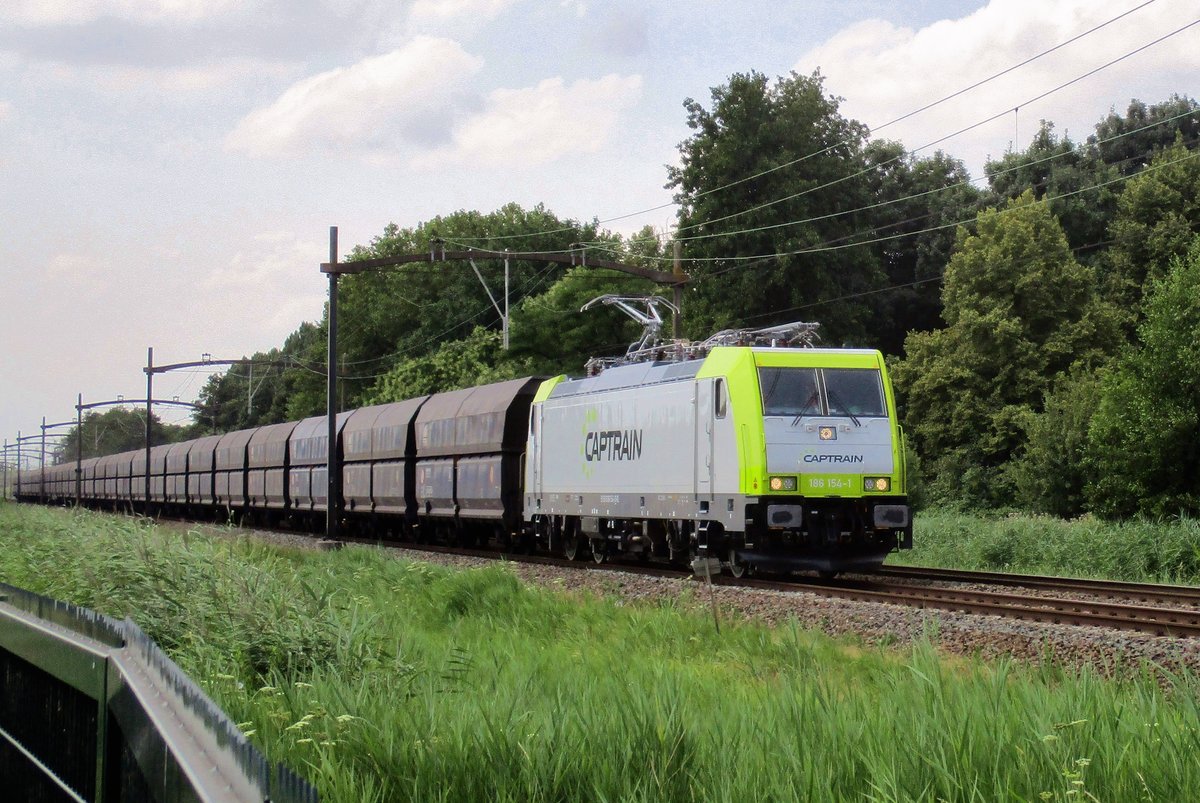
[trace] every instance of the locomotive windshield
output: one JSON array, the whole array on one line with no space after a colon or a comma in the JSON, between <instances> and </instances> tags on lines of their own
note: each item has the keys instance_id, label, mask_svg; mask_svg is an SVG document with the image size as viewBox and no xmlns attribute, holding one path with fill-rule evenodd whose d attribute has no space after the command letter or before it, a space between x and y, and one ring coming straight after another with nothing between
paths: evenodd
<instances>
[{"instance_id":1,"label":"locomotive windshield","mask_svg":"<svg viewBox=\"0 0 1200 803\"><path fill-rule=\"evenodd\" d=\"M814 415L864 417L887 417L880 373L877 369L791 368L759 367L764 416L807 416Z\"/></svg>"}]
</instances>

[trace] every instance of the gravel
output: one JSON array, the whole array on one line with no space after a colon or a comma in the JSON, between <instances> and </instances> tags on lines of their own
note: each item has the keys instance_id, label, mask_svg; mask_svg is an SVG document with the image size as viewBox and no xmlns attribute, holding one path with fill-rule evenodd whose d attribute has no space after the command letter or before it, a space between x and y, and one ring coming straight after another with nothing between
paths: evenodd
<instances>
[{"instance_id":1,"label":"gravel","mask_svg":"<svg viewBox=\"0 0 1200 803\"><path fill-rule=\"evenodd\" d=\"M1090 667L1107 676L1127 676L1141 672L1148 664L1161 673L1200 672L1200 639L1162 637L1090 627L1031 622L985 615L919 609L896 605L827 598L799 590L794 592L715 586L711 589L722 619L755 620L773 626L795 621L803 628L882 647L906 645L926 639L944 653L990 659L1005 657L1030 664L1050 660L1068 668ZM691 578L651 576L612 569L586 570L509 561L508 566L522 581L566 593L591 593L602 596L619 597L632 603L671 600L709 610L709 591ZM398 547L385 547L400 558L466 569L495 565L495 559L437 553ZM247 535L281 545L303 548L320 548L321 543L309 536L274 531L204 528L215 535Z\"/></svg>"}]
</instances>

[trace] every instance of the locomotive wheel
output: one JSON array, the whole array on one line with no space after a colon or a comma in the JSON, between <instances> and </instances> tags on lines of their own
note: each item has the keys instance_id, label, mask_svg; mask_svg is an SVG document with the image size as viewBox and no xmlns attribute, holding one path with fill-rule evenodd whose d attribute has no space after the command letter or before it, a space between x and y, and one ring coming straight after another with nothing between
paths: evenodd
<instances>
[{"instance_id":1,"label":"locomotive wheel","mask_svg":"<svg viewBox=\"0 0 1200 803\"><path fill-rule=\"evenodd\" d=\"M679 566L683 566L687 565L690 551L685 544L673 539L669 543L669 561L673 564Z\"/></svg>"},{"instance_id":2,"label":"locomotive wheel","mask_svg":"<svg viewBox=\"0 0 1200 803\"><path fill-rule=\"evenodd\" d=\"M564 534L562 541L563 545L563 553L565 558L574 561L582 558L581 540L576 532L572 532Z\"/></svg>"},{"instance_id":3,"label":"locomotive wheel","mask_svg":"<svg viewBox=\"0 0 1200 803\"><path fill-rule=\"evenodd\" d=\"M563 556L568 560L575 561L584 559L590 550L590 545L580 534L578 527L568 521L562 528L561 540Z\"/></svg>"},{"instance_id":4,"label":"locomotive wheel","mask_svg":"<svg viewBox=\"0 0 1200 803\"><path fill-rule=\"evenodd\" d=\"M608 545L606 539L602 538L592 538L590 540L593 563L602 564L606 562L608 558Z\"/></svg>"},{"instance_id":5,"label":"locomotive wheel","mask_svg":"<svg viewBox=\"0 0 1200 803\"><path fill-rule=\"evenodd\" d=\"M667 558L674 564L685 569L690 567L692 558L696 557L694 548L691 544L691 534L684 522L671 521L667 526Z\"/></svg>"},{"instance_id":6,"label":"locomotive wheel","mask_svg":"<svg viewBox=\"0 0 1200 803\"><path fill-rule=\"evenodd\" d=\"M728 565L730 573L734 578L740 579L744 577L750 577L753 573L753 565L742 561L734 548L730 548L728 552Z\"/></svg>"}]
</instances>

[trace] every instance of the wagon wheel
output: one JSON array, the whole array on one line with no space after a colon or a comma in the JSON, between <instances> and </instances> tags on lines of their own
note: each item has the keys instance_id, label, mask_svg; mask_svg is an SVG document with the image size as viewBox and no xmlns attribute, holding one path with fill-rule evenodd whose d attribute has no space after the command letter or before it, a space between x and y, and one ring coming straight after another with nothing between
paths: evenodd
<instances>
[{"instance_id":1,"label":"wagon wheel","mask_svg":"<svg viewBox=\"0 0 1200 803\"><path fill-rule=\"evenodd\" d=\"M495 543L500 550L507 553L512 551L513 545L513 540L510 533L503 525L496 525L494 531Z\"/></svg>"},{"instance_id":2,"label":"wagon wheel","mask_svg":"<svg viewBox=\"0 0 1200 803\"><path fill-rule=\"evenodd\" d=\"M728 551L728 565L730 573L734 578L740 579L744 577L750 577L753 573L753 565L749 563L742 561L735 548L730 547Z\"/></svg>"}]
</instances>

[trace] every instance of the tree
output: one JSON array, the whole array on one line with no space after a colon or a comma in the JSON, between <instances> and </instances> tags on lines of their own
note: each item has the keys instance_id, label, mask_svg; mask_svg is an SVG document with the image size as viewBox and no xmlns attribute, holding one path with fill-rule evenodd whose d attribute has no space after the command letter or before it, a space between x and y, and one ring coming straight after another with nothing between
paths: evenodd
<instances>
[{"instance_id":1,"label":"tree","mask_svg":"<svg viewBox=\"0 0 1200 803\"><path fill-rule=\"evenodd\" d=\"M1057 377L1046 392L1042 413L1030 414L1024 425L1024 451L1004 469L1015 489L1015 502L1024 509L1066 518L1077 516L1092 508L1087 488L1089 477L1089 429L1100 398L1100 373L1087 366Z\"/></svg>"},{"instance_id":2,"label":"tree","mask_svg":"<svg viewBox=\"0 0 1200 803\"><path fill-rule=\"evenodd\" d=\"M1139 172L1150 164L1155 154L1171 145L1179 136L1186 142L1195 143L1200 134L1200 104L1190 97L1173 94L1168 100L1148 106L1137 98L1131 101L1124 116L1119 116L1113 110L1096 126L1094 135L1088 137L1088 146L1104 163L1115 166L1123 175L1129 176Z\"/></svg>"},{"instance_id":3,"label":"tree","mask_svg":"<svg viewBox=\"0 0 1200 803\"><path fill-rule=\"evenodd\" d=\"M825 95L822 76L791 74L772 83L765 75L755 72L733 75L727 84L711 90L711 110L689 97L684 103L693 134L679 145L681 164L668 169L668 187L674 188L679 205L678 223L693 284L686 300L688 334L701 338L718 329L755 323L763 325L799 318L798 310L821 301L818 312L826 342L867 341L870 330L870 305L856 296L883 286L884 277L872 248L852 244L872 237L866 216L854 211L869 204L872 190L863 156L866 127L839 115L837 98Z\"/></svg>"},{"instance_id":4,"label":"tree","mask_svg":"<svg viewBox=\"0 0 1200 803\"><path fill-rule=\"evenodd\" d=\"M1096 511L1111 518L1141 514L1155 516L1200 515L1200 491L1195 482L1200 473L1200 351L1195 347L1200 334L1200 237L1196 237L1185 257L1174 259L1165 277L1152 281L1144 303L1145 317L1138 327L1138 344L1126 347L1112 371L1104 377L1098 406L1089 430L1090 477L1089 491Z\"/></svg>"},{"instance_id":5,"label":"tree","mask_svg":"<svg viewBox=\"0 0 1200 803\"><path fill-rule=\"evenodd\" d=\"M471 265L459 262L417 263L383 271L364 272L345 277L339 298L340 346L345 362L356 369L346 381L348 403L352 403L392 367L436 351L442 343L466 337L478 326L498 331L501 322ZM443 239L449 250L565 251L572 243L587 242L620 249L620 237L598 231L597 225L561 220L539 205L528 211L513 203L489 214L462 211L403 229L392 223L366 247L355 247L349 261L427 252L435 239ZM517 300L553 282L561 268L536 261L513 259L509 264L511 295ZM495 294L503 285L503 259L480 257L474 261Z\"/></svg>"},{"instance_id":6,"label":"tree","mask_svg":"<svg viewBox=\"0 0 1200 803\"><path fill-rule=\"evenodd\" d=\"M624 353L629 344L640 338L641 328L619 311L606 307L582 312L581 308L592 299L605 294L632 295L651 295L656 289L652 282L615 271L577 267L571 269L557 282L543 293L526 298L513 313L512 338L512 358L525 361L536 373L550 375L561 373L579 374L589 358ZM670 324L668 320L662 335L670 337Z\"/></svg>"},{"instance_id":7,"label":"tree","mask_svg":"<svg viewBox=\"0 0 1200 803\"><path fill-rule=\"evenodd\" d=\"M73 462L77 456L82 433L82 458L103 456L143 448L146 440L145 409L113 407L101 413L90 411L85 414L82 421L82 429L78 426L70 427L53 454L53 462L57 464ZM151 446L177 442L188 436L186 428L162 423L158 416L151 413Z\"/></svg>"},{"instance_id":8,"label":"tree","mask_svg":"<svg viewBox=\"0 0 1200 803\"><path fill-rule=\"evenodd\" d=\"M1131 312L1129 320L1133 326L1140 320L1143 288L1161 279L1174 259L1186 254L1200 223L1200 161L1181 139L1152 158L1149 169L1131 179L1119 199L1117 214L1109 229L1109 237L1114 241L1106 260L1105 292L1115 304Z\"/></svg>"},{"instance_id":9,"label":"tree","mask_svg":"<svg viewBox=\"0 0 1200 803\"><path fill-rule=\"evenodd\" d=\"M1115 212L1118 187L1104 185L1120 175L1115 168L1103 162L1096 151L1077 147L1066 135L1060 139L1055 135L1053 124L1043 120L1028 148L1022 152L1011 152L985 165L990 187L998 202L1013 199L1030 190L1037 200L1048 199L1051 211L1060 221L1072 249L1078 252L1081 260L1091 262L1100 252L1099 247L1105 239L1105 231Z\"/></svg>"},{"instance_id":10,"label":"tree","mask_svg":"<svg viewBox=\"0 0 1200 803\"><path fill-rule=\"evenodd\" d=\"M205 432L210 427L220 433L314 415L324 411L325 391L324 369L326 336L324 327L304 321L285 341L282 348L253 354L248 358L260 364L254 366L234 365L226 373L209 377L198 398L199 409L195 414L196 426Z\"/></svg>"},{"instance_id":11,"label":"tree","mask_svg":"<svg viewBox=\"0 0 1200 803\"><path fill-rule=\"evenodd\" d=\"M875 140L865 150L867 164L875 169L869 173L875 207L871 212L876 237L885 238L873 246L886 277L887 290L868 299L874 308L873 340L885 353L900 354L909 331L927 331L941 326L941 278L955 243L955 223L977 214L982 194L972 185L964 163L939 151L929 158L917 158L905 152L899 143Z\"/></svg>"},{"instance_id":12,"label":"tree","mask_svg":"<svg viewBox=\"0 0 1200 803\"><path fill-rule=\"evenodd\" d=\"M467 338L442 343L434 352L404 361L384 375L363 402L367 404L392 402L424 395L506 380L528 374L520 363L503 359L501 334L477 326Z\"/></svg>"},{"instance_id":13,"label":"tree","mask_svg":"<svg viewBox=\"0 0 1200 803\"><path fill-rule=\"evenodd\" d=\"M1037 202L1029 191L1000 210L985 210L978 215L975 236L960 228L957 248L947 268L942 298L947 329L910 335L906 343L907 359L897 365L894 377L906 409L906 425L924 464L932 496L990 505L1011 503L1013 495L1012 483L1000 469L1024 448L1028 415L1041 411L1045 393L1053 378L1074 366L1095 366L1112 347L1116 325L1111 311L1098 301L1093 271L1072 258L1064 233L1045 203Z\"/></svg>"}]
</instances>

